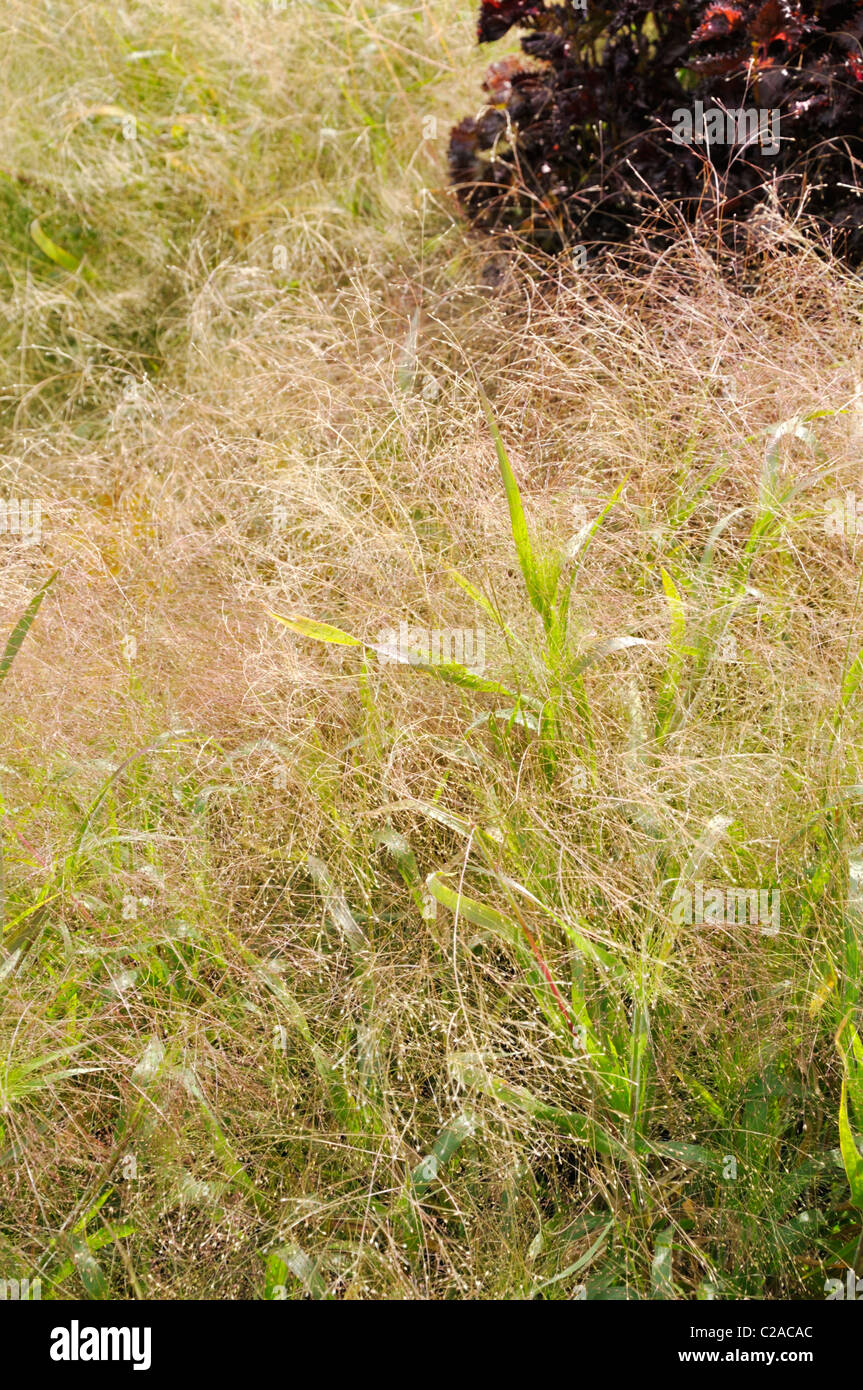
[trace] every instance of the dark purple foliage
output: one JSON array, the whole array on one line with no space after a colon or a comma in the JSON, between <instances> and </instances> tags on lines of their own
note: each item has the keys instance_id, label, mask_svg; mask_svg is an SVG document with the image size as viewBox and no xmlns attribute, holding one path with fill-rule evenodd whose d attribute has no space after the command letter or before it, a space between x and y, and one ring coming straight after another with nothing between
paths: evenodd
<instances>
[{"instance_id":1,"label":"dark purple foliage","mask_svg":"<svg viewBox=\"0 0 863 1390\"><path fill-rule=\"evenodd\" d=\"M548 4L541 0L482 0L478 26L480 43L503 37L513 26L521 29L524 58L513 55L491 65L485 80L486 106L481 116L464 120L452 130L449 156L452 178L464 210L482 228L507 230L551 249L573 241L587 245L627 240L636 228L668 229L674 217L711 220L722 230L747 217L770 190L786 208L815 216L838 252L859 264L863 251L863 0L758 0L751 4L689 4L682 0L622 0L610 6L587 0L587 13L572 3ZM694 113L694 129L701 133L698 111L720 116L729 139L674 139L683 112ZM730 139L729 110L762 122L759 137Z\"/></svg>"}]
</instances>

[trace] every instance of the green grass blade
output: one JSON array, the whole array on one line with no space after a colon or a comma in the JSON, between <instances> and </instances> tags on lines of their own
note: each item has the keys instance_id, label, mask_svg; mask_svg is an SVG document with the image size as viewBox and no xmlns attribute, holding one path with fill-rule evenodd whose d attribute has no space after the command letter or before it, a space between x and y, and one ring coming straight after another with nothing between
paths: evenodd
<instances>
[{"instance_id":1,"label":"green grass blade","mask_svg":"<svg viewBox=\"0 0 863 1390\"><path fill-rule=\"evenodd\" d=\"M476 1124L473 1114L464 1112L442 1129L430 1151L412 1173L412 1183L417 1196L424 1196L438 1176L440 1170L455 1154L474 1132Z\"/></svg>"},{"instance_id":2,"label":"green grass blade","mask_svg":"<svg viewBox=\"0 0 863 1390\"><path fill-rule=\"evenodd\" d=\"M650 1278L652 1299L673 1300L675 1295L672 1273L673 1230L669 1227L660 1232L657 1236L652 1260Z\"/></svg>"},{"instance_id":3,"label":"green grass blade","mask_svg":"<svg viewBox=\"0 0 863 1390\"><path fill-rule=\"evenodd\" d=\"M496 681L486 679L459 663L430 663L423 660L419 653L410 652L406 653L363 641L334 626L311 619L298 616L289 618L267 609L273 618L296 633L322 643L358 647L374 652L400 664L409 666L444 681L476 692L497 694L512 699L518 698L516 694Z\"/></svg>"},{"instance_id":4,"label":"green grass blade","mask_svg":"<svg viewBox=\"0 0 863 1390\"><path fill-rule=\"evenodd\" d=\"M667 570L663 567L661 571L661 580L670 618L668 645L669 659L663 688L659 698L657 735L661 737L667 730L673 718L675 706L679 695L680 681L685 655L686 614L683 600Z\"/></svg>"},{"instance_id":5,"label":"green grass blade","mask_svg":"<svg viewBox=\"0 0 863 1390\"><path fill-rule=\"evenodd\" d=\"M80 265L80 261L52 240L42 228L38 218L34 218L29 227L31 238L38 247L52 262L68 272L73 273L77 271Z\"/></svg>"},{"instance_id":6,"label":"green grass blade","mask_svg":"<svg viewBox=\"0 0 863 1390\"><path fill-rule=\"evenodd\" d=\"M506 494L510 517L512 534L523 578L532 605L545 622L548 618L550 596L547 590L547 582L533 552L520 493L501 433L492 412L491 405L481 384L477 383L482 406L495 446L499 466Z\"/></svg>"},{"instance_id":7,"label":"green grass blade","mask_svg":"<svg viewBox=\"0 0 863 1390\"><path fill-rule=\"evenodd\" d=\"M327 913L337 929L342 935L354 954L363 953L368 945L365 934L350 909L342 889L333 883L327 866L320 858L309 854L306 861L310 874L323 897Z\"/></svg>"},{"instance_id":8,"label":"green grass blade","mask_svg":"<svg viewBox=\"0 0 863 1390\"><path fill-rule=\"evenodd\" d=\"M33 597L24 613L16 625L6 643L0 663L0 684L5 678L37 614L45 595L55 580L59 571L55 571Z\"/></svg>"},{"instance_id":9,"label":"green grass blade","mask_svg":"<svg viewBox=\"0 0 863 1390\"><path fill-rule=\"evenodd\" d=\"M492 620L498 628L513 639L514 635L506 625L494 604L470 581L452 566L446 566L446 572L453 580Z\"/></svg>"},{"instance_id":10,"label":"green grass blade","mask_svg":"<svg viewBox=\"0 0 863 1390\"><path fill-rule=\"evenodd\" d=\"M857 1148L849 1123L847 1078L843 1077L839 1116L840 1151L851 1191L851 1202L863 1212L863 1158Z\"/></svg>"},{"instance_id":11,"label":"green grass blade","mask_svg":"<svg viewBox=\"0 0 863 1390\"><path fill-rule=\"evenodd\" d=\"M320 642L358 647L363 645L358 639L334 626L301 616L287 617L278 614L268 609L268 613L277 621L300 635L306 636Z\"/></svg>"},{"instance_id":12,"label":"green grass blade","mask_svg":"<svg viewBox=\"0 0 863 1390\"><path fill-rule=\"evenodd\" d=\"M491 1075L468 1056L461 1055L451 1058L451 1068L463 1084L472 1086L505 1106L537 1119L544 1120L560 1132L608 1157L627 1157L626 1148L610 1132L587 1115L565 1110L536 1097L524 1086L507 1083L500 1078Z\"/></svg>"},{"instance_id":13,"label":"green grass blade","mask_svg":"<svg viewBox=\"0 0 863 1390\"><path fill-rule=\"evenodd\" d=\"M319 1264L303 1251L300 1246L294 1244L287 1247L281 1247L269 1252L267 1266L267 1287L269 1291L265 1296L269 1298L274 1297L274 1289L284 1283L283 1272L288 1271L300 1282L312 1300L328 1300L330 1296L320 1272Z\"/></svg>"}]
</instances>

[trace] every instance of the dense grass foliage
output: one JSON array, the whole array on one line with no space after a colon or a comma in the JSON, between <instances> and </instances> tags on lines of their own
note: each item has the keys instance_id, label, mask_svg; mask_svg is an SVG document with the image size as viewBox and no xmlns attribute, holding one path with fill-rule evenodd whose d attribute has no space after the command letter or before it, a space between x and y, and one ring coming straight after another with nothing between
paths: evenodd
<instances>
[{"instance_id":1,"label":"dense grass foliage","mask_svg":"<svg viewBox=\"0 0 863 1390\"><path fill-rule=\"evenodd\" d=\"M255 0L118 0L116 6L11 0L3 58L3 356L0 567L2 946L0 950L0 1279L41 1278L43 1298L824 1298L826 1280L863 1267L863 962L863 773L858 498L863 412L860 284L777 219L761 250L769 270L744 297L721 275L697 227L640 277L502 255L468 237L446 186L446 128L480 80L471 7L373 8L354 0L264 6ZM755 921L712 911L741 892L769 909Z\"/></svg>"},{"instance_id":2,"label":"dense grass foliage","mask_svg":"<svg viewBox=\"0 0 863 1390\"><path fill-rule=\"evenodd\" d=\"M504 228L550 248L570 241L592 246L627 240L637 229L674 236L681 220L705 220L732 242L758 205L783 206L791 215L806 213L839 253L858 263L863 257L863 186L860 179L863 138L863 0L754 0L750 4L690 3L685 0L625 0L621 3L547 4L542 0L481 0L478 29L481 44L501 39L513 26L527 30L520 43L527 60L509 56L491 65L484 83L485 109L454 127L450 144L450 169L464 209L483 227ZM706 139L680 140L679 113L695 112L697 102L707 114ZM726 140L728 111L760 114L759 134L748 124Z\"/></svg>"}]
</instances>

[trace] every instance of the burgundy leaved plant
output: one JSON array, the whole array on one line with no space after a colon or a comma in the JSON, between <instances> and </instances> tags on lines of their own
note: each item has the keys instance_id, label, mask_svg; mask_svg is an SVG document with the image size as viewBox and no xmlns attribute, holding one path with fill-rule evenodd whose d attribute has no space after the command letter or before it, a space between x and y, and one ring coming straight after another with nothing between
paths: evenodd
<instances>
[{"instance_id":1,"label":"burgundy leaved plant","mask_svg":"<svg viewBox=\"0 0 863 1390\"><path fill-rule=\"evenodd\" d=\"M452 129L449 154L452 179L464 210L481 228L503 229L550 249L572 242L588 247L627 240L636 228L659 228L675 217L713 220L722 231L750 217L756 205L772 196L786 209L816 217L836 250L855 263L863 262L863 0L757 0L750 4L689 4L682 0L621 0L611 5L586 0L586 8L537 0L482 0L477 30L480 43L497 41L518 27L524 56L509 55L492 64L484 81L484 108ZM747 121L760 121L757 139Z\"/></svg>"}]
</instances>

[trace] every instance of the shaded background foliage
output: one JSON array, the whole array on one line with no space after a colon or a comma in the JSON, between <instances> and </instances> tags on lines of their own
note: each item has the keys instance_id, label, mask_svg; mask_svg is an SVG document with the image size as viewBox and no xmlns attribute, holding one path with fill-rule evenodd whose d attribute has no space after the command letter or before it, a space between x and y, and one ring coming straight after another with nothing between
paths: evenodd
<instances>
[{"instance_id":1,"label":"shaded background foliage","mask_svg":"<svg viewBox=\"0 0 863 1390\"><path fill-rule=\"evenodd\" d=\"M626 241L638 226L658 230L676 218L713 220L728 235L763 201L816 218L835 249L856 264L863 258L863 201L859 179L863 154L863 3L859 0L758 0L751 4L689 4L679 0L632 0L606 5L590 0L586 12L570 4L548 6L540 0L482 0L478 24L479 43L500 40L515 26L527 31L520 40L524 58L512 54L492 64L484 80L485 105L479 115L462 120L452 131L449 154L451 175L464 211L483 228L507 229L552 250L569 241L594 243ZM758 145L676 144L670 128L675 110L693 109L696 99L708 110L766 109L779 114L780 150L772 155Z\"/></svg>"}]
</instances>

